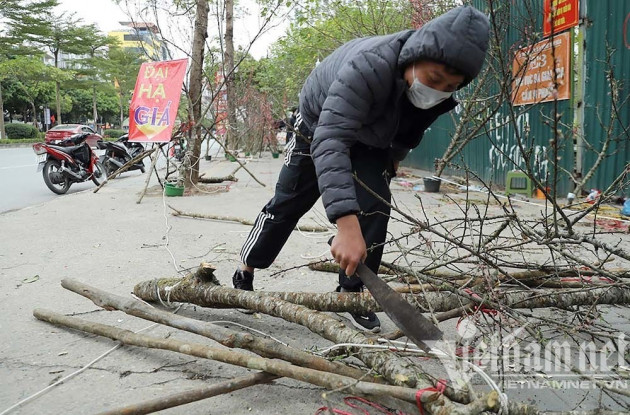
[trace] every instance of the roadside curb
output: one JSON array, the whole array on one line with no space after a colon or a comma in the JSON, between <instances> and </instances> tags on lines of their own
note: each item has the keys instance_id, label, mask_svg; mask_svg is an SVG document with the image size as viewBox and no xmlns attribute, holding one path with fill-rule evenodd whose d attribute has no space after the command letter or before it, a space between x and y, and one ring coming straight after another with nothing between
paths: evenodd
<instances>
[{"instance_id":1,"label":"roadside curb","mask_svg":"<svg viewBox=\"0 0 630 415\"><path fill-rule=\"evenodd\" d=\"M32 143L26 143L6 144L0 144L0 149L9 148L25 148L32 147L33 143L34 144L39 142L34 142ZM43 143L43 142L44 141L40 142Z\"/></svg>"}]
</instances>

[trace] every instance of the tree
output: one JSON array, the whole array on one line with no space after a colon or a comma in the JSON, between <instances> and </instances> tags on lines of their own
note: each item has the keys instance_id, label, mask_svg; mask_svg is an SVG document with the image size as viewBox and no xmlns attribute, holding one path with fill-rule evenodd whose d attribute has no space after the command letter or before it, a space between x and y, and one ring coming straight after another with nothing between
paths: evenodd
<instances>
[{"instance_id":1,"label":"tree","mask_svg":"<svg viewBox=\"0 0 630 415\"><path fill-rule=\"evenodd\" d=\"M26 102L30 105L32 113L32 122L36 126L39 118L37 112L37 103L42 102L46 99L54 81L68 79L69 75L58 69L44 64L39 58L27 57L16 57L15 59L9 60L2 64L0 70L15 80L17 85L21 91Z\"/></svg>"},{"instance_id":2,"label":"tree","mask_svg":"<svg viewBox=\"0 0 630 415\"><path fill-rule=\"evenodd\" d=\"M296 11L294 20L287 34L272 45L269 57L260 60L254 79L258 88L266 93L273 106L272 110L276 118L283 117L286 108L297 104L297 97L306 78L315 65L342 44L354 38L392 33L411 28L411 14L412 6L408 0L397 0L384 2L376 0L367 1L339 1L329 2L319 1L309 2Z\"/></svg>"},{"instance_id":3,"label":"tree","mask_svg":"<svg viewBox=\"0 0 630 415\"><path fill-rule=\"evenodd\" d=\"M118 96L118 102L120 118L120 126L122 127L125 115L128 113L128 103L134 88L137 76L142 60L140 54L132 50L114 46L109 48L106 61L104 63L104 68L107 73L107 77L114 86Z\"/></svg>"},{"instance_id":4,"label":"tree","mask_svg":"<svg viewBox=\"0 0 630 415\"><path fill-rule=\"evenodd\" d=\"M34 39L47 31L47 22L45 17L50 11L54 7L58 4L57 0L26 1L20 0L3 0L0 9L0 52L0 63L15 55L35 53L32 47ZM6 139L4 124L4 110L2 90L2 81L7 79L7 73L0 71L0 139Z\"/></svg>"},{"instance_id":5,"label":"tree","mask_svg":"<svg viewBox=\"0 0 630 415\"><path fill-rule=\"evenodd\" d=\"M189 98L191 106L193 120L195 124L194 130L195 134L192 151L190 155L191 170L190 174L186 174L184 183L186 187L191 187L192 183L196 183L198 179L199 169L199 165L198 161L200 156L202 137L201 133L202 121L202 107L203 75L205 48L205 44L207 36L208 18L209 8L207 0L197 0L193 42L192 48L191 65L189 77Z\"/></svg>"},{"instance_id":6,"label":"tree","mask_svg":"<svg viewBox=\"0 0 630 415\"><path fill-rule=\"evenodd\" d=\"M96 97L91 89L79 88L64 88L64 95L70 99L71 103L71 111L65 111L69 120L85 123L93 117L93 100L96 98L96 102L99 110L99 117L108 122L113 122L117 118L118 112L118 98L112 85L109 89L96 90Z\"/></svg>"},{"instance_id":7,"label":"tree","mask_svg":"<svg viewBox=\"0 0 630 415\"><path fill-rule=\"evenodd\" d=\"M47 16L48 30L40 36L33 39L42 45L47 47L53 55L55 68L60 68L60 55L62 52L80 54L87 53L89 50L86 41L90 34L90 26L80 26L81 20L76 18L74 14L60 14L52 13ZM60 88L61 80L55 80L56 96L56 107L57 123L62 124L61 97Z\"/></svg>"},{"instance_id":8,"label":"tree","mask_svg":"<svg viewBox=\"0 0 630 415\"><path fill-rule=\"evenodd\" d=\"M80 66L77 71L82 77L81 82L91 89L92 93L92 118L96 126L98 117L97 106L97 91L101 90L111 90L111 85L108 81L106 75L106 57L105 53L107 49L118 45L117 39L102 35L95 25L89 25L82 28L81 32L82 39L88 51L88 56L84 59L80 60Z\"/></svg>"}]
</instances>

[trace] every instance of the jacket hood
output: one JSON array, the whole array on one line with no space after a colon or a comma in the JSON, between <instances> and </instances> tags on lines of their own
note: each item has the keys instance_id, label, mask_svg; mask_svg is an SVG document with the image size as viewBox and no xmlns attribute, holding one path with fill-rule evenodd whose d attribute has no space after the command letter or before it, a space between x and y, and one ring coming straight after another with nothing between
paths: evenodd
<instances>
[{"instance_id":1,"label":"jacket hood","mask_svg":"<svg viewBox=\"0 0 630 415\"><path fill-rule=\"evenodd\" d=\"M427 23L411 35L402 48L398 60L398 67L404 68L415 61L426 59L435 61L449 65L464 75L465 79L460 88L471 82L480 72L484 62L489 40L489 19L478 10L470 6L462 6L453 9Z\"/></svg>"}]
</instances>

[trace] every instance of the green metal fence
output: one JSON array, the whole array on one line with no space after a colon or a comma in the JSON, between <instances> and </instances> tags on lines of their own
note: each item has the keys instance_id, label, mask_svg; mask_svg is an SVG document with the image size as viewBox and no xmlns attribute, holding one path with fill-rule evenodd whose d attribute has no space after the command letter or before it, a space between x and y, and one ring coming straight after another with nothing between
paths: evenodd
<instances>
[{"instance_id":1,"label":"green metal fence","mask_svg":"<svg viewBox=\"0 0 630 415\"><path fill-rule=\"evenodd\" d=\"M604 189L619 175L630 160L630 8L630 1L624 0L588 0L586 13L588 17L586 40L586 63L587 75L585 91L585 113L584 130L586 141L600 152L608 135L614 138L607 152L610 156L603 160L592 179L588 183L589 187ZM597 161L597 154L585 145L582 161L584 175ZM615 106L612 105L610 81L607 74L612 69L613 76L620 84L619 97ZM609 65L606 61L609 51L611 55ZM630 197L630 193L626 188L626 195ZM608 130L612 121L612 129Z\"/></svg>"},{"instance_id":2,"label":"green metal fence","mask_svg":"<svg viewBox=\"0 0 630 415\"><path fill-rule=\"evenodd\" d=\"M464 165L484 180L505 186L506 171L526 167L515 137L520 134L531 157L531 166L538 177L549 185L553 182L554 169L552 146L554 137L552 123L554 112L559 116L558 155L558 193L564 194L574 188L570 178L575 165L581 165L584 175L596 159L596 152L584 149L579 160L574 157L575 119L574 108L579 108L578 102L572 99L526 106L511 107L508 103L504 104L487 125L485 132L468 144L461 153L452 160L453 164ZM602 138L605 131L600 124L599 119L608 120L611 112L609 83L602 62L606 56L607 44L615 49L612 60L615 78L624 82L620 100L627 99L630 85L630 34L626 32L630 23L626 17L630 12L630 1L616 1L584 0L587 8L588 22L586 32L586 78L584 120L584 137L597 151L602 148ZM506 0L500 3L509 16L510 23L504 32L503 57L508 62L512 61L514 50L524 46L523 38L528 31L542 32L542 0L526 0L515 2ZM630 158L630 148L627 129L630 124L630 102L618 108L621 112L611 132L619 138L609 149L610 156L604 161L588 183L589 187L605 188L618 175ZM459 113L441 117L428 131L417 149L413 150L405 162L406 165L433 171L435 159L442 157L459 121ZM479 0L472 3L481 10L488 12L489 8L487 1ZM445 173L464 175L463 170L450 168ZM537 33L533 36L542 39L542 33ZM571 30L573 39L576 31Z\"/></svg>"}]
</instances>

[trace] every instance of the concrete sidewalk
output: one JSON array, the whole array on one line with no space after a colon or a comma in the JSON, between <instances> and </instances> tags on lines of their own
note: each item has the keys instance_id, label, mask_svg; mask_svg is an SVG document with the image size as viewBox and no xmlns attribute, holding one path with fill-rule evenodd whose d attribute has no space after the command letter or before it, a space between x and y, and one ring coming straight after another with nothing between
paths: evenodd
<instances>
[{"instance_id":1,"label":"concrete sidewalk","mask_svg":"<svg viewBox=\"0 0 630 415\"><path fill-rule=\"evenodd\" d=\"M267 156L246 164L267 187L260 187L242 168L237 174L239 181L226 188L221 185L204 187L195 197L165 198L156 190L149 193L140 204L135 204L146 176L133 171L111 182L94 195L91 190L60 197L44 204L0 215L0 282L1 292L0 412L79 369L117 344L110 340L56 327L36 320L32 315L33 308L43 308L135 331L152 324L117 312L106 312L81 296L62 289L60 280L72 278L119 295L128 296L136 283L154 278L177 276L176 269L195 268L202 260L217 265L216 274L223 285L231 286L231 276L239 261L238 254L250 228L241 224L171 216L167 204L184 211L240 217L253 220L263 205L271 198L282 160ZM246 369L168 352L122 346L81 373L10 413L19 414L79 414L94 413L225 380L248 373ZM261 385L162 412L168 414L260 414L289 413L312 414L325 405L320 388L287 379L281 379L270 385ZM337 286L337 275L310 271L306 266L282 274L278 271L329 256L327 241L329 235L294 232L275 263L269 269L256 272L255 289L263 290L329 292ZM266 315L245 315L233 310L215 310L185 305L178 313L208 321L225 320L253 327L298 348L324 347L331 344L304 328ZM397 203L416 217L427 215L457 216L460 212L448 204L443 194L422 194L422 207L407 183L391 185ZM146 334L212 344L210 340L159 325L146 330ZM200 164L207 176L227 176L235 167L234 163L214 160ZM320 201L304 218L304 223L328 225ZM400 221L391 221L390 230L395 236L409 227ZM383 316L383 332L393 331L396 327ZM330 394L337 407L344 394ZM500 212L500 206L489 206L489 214ZM559 399L575 403L575 395ZM455 322L447 322L444 329L452 330ZM522 207L534 212L537 207ZM562 402L554 402L552 407L561 406Z\"/></svg>"}]
</instances>

